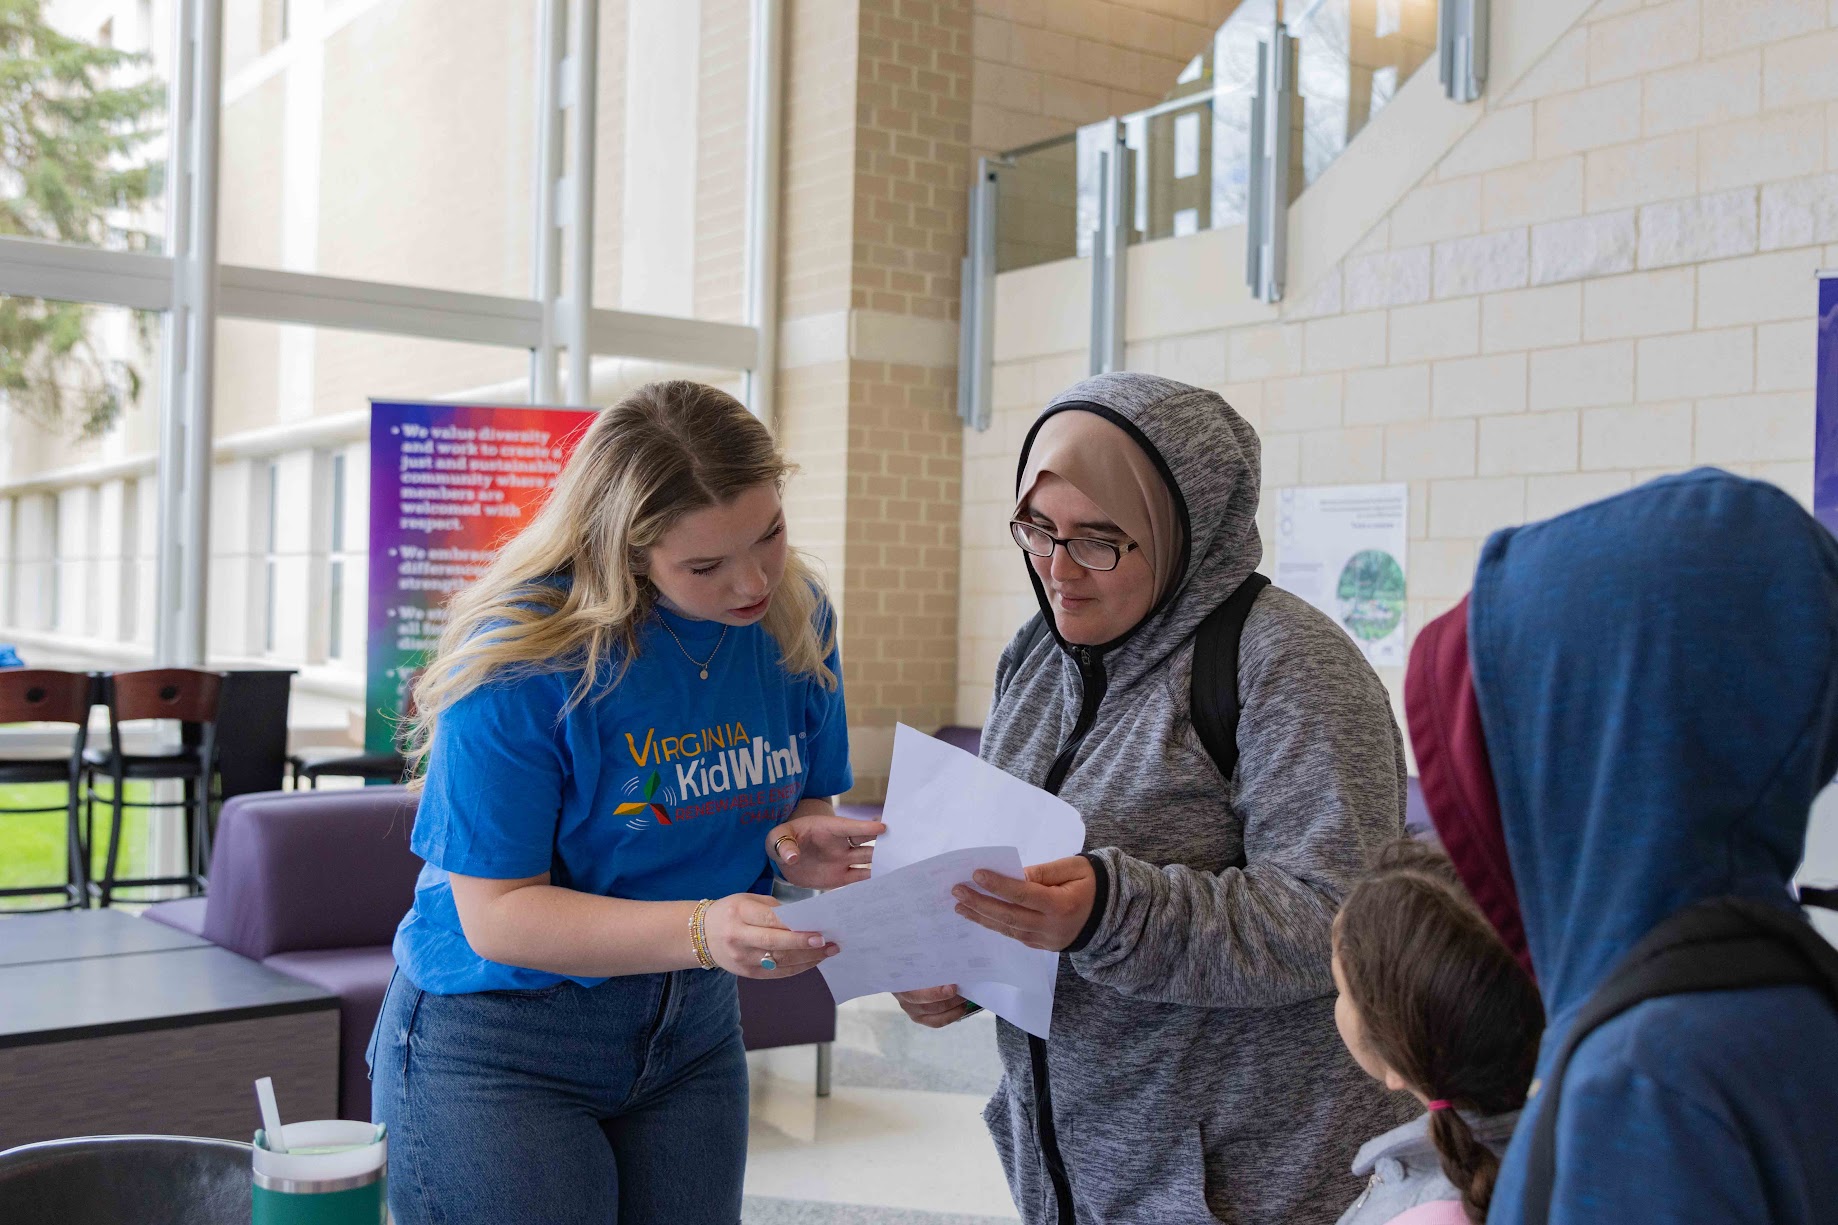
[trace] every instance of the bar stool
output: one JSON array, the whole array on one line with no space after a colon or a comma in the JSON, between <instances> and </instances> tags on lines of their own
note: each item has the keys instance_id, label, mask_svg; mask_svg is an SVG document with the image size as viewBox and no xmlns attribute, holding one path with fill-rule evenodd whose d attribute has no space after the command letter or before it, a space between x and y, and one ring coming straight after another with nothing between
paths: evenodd
<instances>
[{"instance_id":1,"label":"bar stool","mask_svg":"<svg viewBox=\"0 0 1838 1225\"><path fill-rule=\"evenodd\" d=\"M89 749L82 755L85 772L85 825L90 826L98 799L112 807L112 836L101 879L89 886L100 907L110 907L116 888L186 885L194 894L204 892L211 849L211 803L216 764L216 724L223 681L222 673L176 668L113 673L102 678L102 696L109 713L109 747ZM123 812L128 808L180 809L184 812L190 861L186 873L164 877L119 878L117 874ZM173 720L185 726L185 743L168 753L124 754L121 739L122 723L143 720ZM183 800L128 802L123 795L125 783L129 780L178 780L184 784ZM96 781L103 775L112 781L112 794L104 798L96 789Z\"/></svg>"},{"instance_id":2,"label":"bar stool","mask_svg":"<svg viewBox=\"0 0 1838 1225\"><path fill-rule=\"evenodd\" d=\"M65 783L66 802L53 807L0 808L0 815L40 814L62 811L66 812L66 882L62 884L29 885L0 889L0 897L24 897L62 894L65 900L57 905L32 908L46 910L79 909L87 906L87 867L84 843L80 832L78 797L89 710L93 702L93 677L87 673L37 669L9 669L0 671L0 723L41 722L75 725L74 741L68 750L0 758L0 783L21 784Z\"/></svg>"}]
</instances>

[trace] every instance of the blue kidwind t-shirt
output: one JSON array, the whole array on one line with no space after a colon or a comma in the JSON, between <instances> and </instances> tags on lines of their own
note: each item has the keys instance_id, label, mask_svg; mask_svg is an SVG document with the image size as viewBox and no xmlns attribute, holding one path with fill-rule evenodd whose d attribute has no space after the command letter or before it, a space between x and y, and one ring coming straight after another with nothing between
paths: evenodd
<instances>
[{"instance_id":1,"label":"blue kidwind t-shirt","mask_svg":"<svg viewBox=\"0 0 1838 1225\"><path fill-rule=\"evenodd\" d=\"M549 987L565 976L492 962L477 955L465 939L453 900L448 874L513 880L550 872L553 883L583 892L642 901L686 900L763 889L770 883L765 830L788 817L800 799L838 795L852 786L843 695L810 676L787 675L775 640L759 625L728 629L658 609L638 630L638 653L618 683L599 682L587 698L560 715L581 671L527 671L482 685L441 713L411 846L425 860L413 907L399 926L393 949L396 962L420 988L438 994ZM710 659L707 681L687 656ZM839 655L832 650L827 665L840 678ZM824 605L817 619L826 628L832 612ZM588 987L605 979L571 976Z\"/></svg>"}]
</instances>

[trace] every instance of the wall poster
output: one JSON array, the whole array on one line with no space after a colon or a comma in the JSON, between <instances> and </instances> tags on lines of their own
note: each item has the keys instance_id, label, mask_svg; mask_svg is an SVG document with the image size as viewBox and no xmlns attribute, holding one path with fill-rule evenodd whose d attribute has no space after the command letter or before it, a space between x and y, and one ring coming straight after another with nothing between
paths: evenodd
<instances>
[{"instance_id":1,"label":"wall poster","mask_svg":"<svg viewBox=\"0 0 1838 1225\"><path fill-rule=\"evenodd\" d=\"M1276 501L1276 550L1274 582L1322 611L1348 632L1372 666L1403 666L1406 659L1406 557L1408 533L1408 485L1401 484L1295 487L1279 490Z\"/></svg>"}]
</instances>

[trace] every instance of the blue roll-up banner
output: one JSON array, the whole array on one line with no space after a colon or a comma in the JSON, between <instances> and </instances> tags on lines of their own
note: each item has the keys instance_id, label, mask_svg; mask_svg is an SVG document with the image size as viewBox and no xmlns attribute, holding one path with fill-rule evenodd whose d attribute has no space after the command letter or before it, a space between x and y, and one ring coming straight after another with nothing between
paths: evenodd
<instances>
[{"instance_id":1,"label":"blue roll-up banner","mask_svg":"<svg viewBox=\"0 0 1838 1225\"><path fill-rule=\"evenodd\" d=\"M1814 495L1815 514L1829 529L1838 532L1838 271L1822 274L1819 285L1817 346L1816 355Z\"/></svg>"}]
</instances>

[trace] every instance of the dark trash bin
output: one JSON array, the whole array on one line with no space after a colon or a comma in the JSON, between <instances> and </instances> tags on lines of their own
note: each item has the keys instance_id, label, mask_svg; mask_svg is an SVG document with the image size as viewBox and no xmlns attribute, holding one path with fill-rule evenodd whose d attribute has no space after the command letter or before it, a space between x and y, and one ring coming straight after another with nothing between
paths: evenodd
<instances>
[{"instance_id":1,"label":"dark trash bin","mask_svg":"<svg viewBox=\"0 0 1838 1225\"><path fill-rule=\"evenodd\" d=\"M97 1136L32 1143L0 1153L0 1219L15 1225L248 1225L252 1209L252 1146L224 1140L173 1136Z\"/></svg>"}]
</instances>

